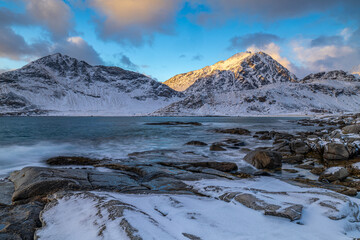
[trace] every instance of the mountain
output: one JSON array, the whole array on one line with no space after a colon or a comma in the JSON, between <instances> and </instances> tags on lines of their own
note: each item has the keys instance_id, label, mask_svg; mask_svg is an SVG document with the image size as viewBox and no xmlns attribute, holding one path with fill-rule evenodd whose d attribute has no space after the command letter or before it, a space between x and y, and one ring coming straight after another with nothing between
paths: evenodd
<instances>
[{"instance_id":1,"label":"mountain","mask_svg":"<svg viewBox=\"0 0 360 240\"><path fill-rule=\"evenodd\" d=\"M65 55L58 54L54 54L34 61L17 70L7 72L0 74L0 114L38 114L61 115L125 115L146 114L180 99L184 95L165 85L142 74L125 70L117 67L96 66L92 66L87 63Z\"/></svg>"},{"instance_id":2,"label":"mountain","mask_svg":"<svg viewBox=\"0 0 360 240\"><path fill-rule=\"evenodd\" d=\"M275 80L256 88L245 87L241 89L236 85L231 88L227 85L227 91L223 91L220 86L211 91L198 88L194 91L185 90L187 97L177 102L171 104L154 112L153 115L163 116L168 115L178 116L185 115L190 116L219 115L232 116L265 115L287 115L291 114L298 115L321 113L360 112L360 79L343 71L329 71L309 75L299 81L290 80L286 81L279 81Z\"/></svg>"},{"instance_id":3,"label":"mountain","mask_svg":"<svg viewBox=\"0 0 360 240\"><path fill-rule=\"evenodd\" d=\"M285 82L296 82L296 76L290 72L266 53L260 52L253 53L249 52L236 54L228 59L224 61L217 62L216 64L194 71L177 75L164 82L167 85L173 89L179 91L183 91L188 94L202 92L207 94L212 93L217 94L222 92L235 91L241 91L247 89L255 89L270 84Z\"/></svg>"}]
</instances>

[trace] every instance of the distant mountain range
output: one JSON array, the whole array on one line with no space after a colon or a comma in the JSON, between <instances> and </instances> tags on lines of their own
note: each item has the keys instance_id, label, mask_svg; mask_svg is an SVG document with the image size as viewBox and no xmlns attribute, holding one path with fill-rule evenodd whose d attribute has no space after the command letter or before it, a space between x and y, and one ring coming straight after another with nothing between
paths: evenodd
<instances>
[{"instance_id":1,"label":"distant mountain range","mask_svg":"<svg viewBox=\"0 0 360 240\"><path fill-rule=\"evenodd\" d=\"M222 115L231 116L254 115L279 115L325 113L356 112L360 111L360 77L341 71L323 72L309 75L302 79L298 79L284 67L267 54L262 52L253 53L246 52L237 54L228 59L195 71L177 75L162 83L156 81L142 74L125 70L117 67L92 66L83 61L59 54L47 56L30 63L20 69L0 74L0 115L66 115L75 116L79 115L90 116L108 115L121 116L144 115L170 116L195 115Z\"/></svg>"}]
</instances>

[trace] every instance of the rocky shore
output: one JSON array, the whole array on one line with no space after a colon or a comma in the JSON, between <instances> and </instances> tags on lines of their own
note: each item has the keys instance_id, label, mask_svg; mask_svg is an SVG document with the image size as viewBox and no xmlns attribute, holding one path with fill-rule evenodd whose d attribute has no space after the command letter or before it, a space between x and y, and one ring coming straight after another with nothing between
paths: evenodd
<instances>
[{"instance_id":1,"label":"rocky shore","mask_svg":"<svg viewBox=\"0 0 360 240\"><path fill-rule=\"evenodd\" d=\"M159 161L139 161L157 153L166 157L172 150L156 150L129 154L129 159L123 161L108 159L93 159L75 156L61 156L47 160L48 167L27 167L15 172L0 182L0 239L80 239L77 234L82 234L83 239L110 239L121 236L127 239L232 239L243 234L257 234L259 222L263 221L263 234L275 233L281 240L285 230L300 234L299 238L314 237L320 239L318 233L325 239L349 239L360 237L360 215L358 194L360 187L360 114L343 115L299 120L298 125L313 126L317 130L292 134L284 132L266 131L253 132L249 129L214 129L213 134L228 134L229 138L215 142L202 142L195 139L185 144L220 152L235 150L245 152L244 163L240 165L232 162L195 160ZM253 149L248 149L241 137L247 135L259 140L272 142L272 146ZM248 228L234 230L233 224L240 220L249 222ZM184 125L201 126L200 123L185 122ZM335 232L320 228L336 226ZM181 125L181 122L167 122L166 125ZM311 230L315 226L320 229Z\"/></svg>"}]
</instances>

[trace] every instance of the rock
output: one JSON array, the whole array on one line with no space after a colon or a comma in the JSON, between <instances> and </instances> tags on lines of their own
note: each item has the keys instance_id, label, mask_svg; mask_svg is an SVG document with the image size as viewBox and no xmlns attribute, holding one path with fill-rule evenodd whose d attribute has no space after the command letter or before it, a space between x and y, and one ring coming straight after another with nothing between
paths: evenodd
<instances>
[{"instance_id":1,"label":"rock","mask_svg":"<svg viewBox=\"0 0 360 240\"><path fill-rule=\"evenodd\" d=\"M46 159L46 163L50 165L58 165L56 166L65 165L92 165L99 164L101 160L97 160L84 157L74 157L60 156L58 157L51 158L47 160Z\"/></svg>"},{"instance_id":2,"label":"rock","mask_svg":"<svg viewBox=\"0 0 360 240\"><path fill-rule=\"evenodd\" d=\"M310 149L308 145L304 142L300 140L298 140L290 142L290 146L291 150L297 154L304 154L308 153Z\"/></svg>"},{"instance_id":3,"label":"rock","mask_svg":"<svg viewBox=\"0 0 360 240\"><path fill-rule=\"evenodd\" d=\"M172 191L172 192L176 191L189 192L190 194L190 187L183 182L179 180L172 178L161 177L152 180L148 182L142 183L142 185L152 190L159 191L169 192Z\"/></svg>"},{"instance_id":4,"label":"rock","mask_svg":"<svg viewBox=\"0 0 360 240\"><path fill-rule=\"evenodd\" d=\"M321 175L325 170L325 168L321 167L315 167L309 171L312 172L310 173L317 175Z\"/></svg>"},{"instance_id":5,"label":"rock","mask_svg":"<svg viewBox=\"0 0 360 240\"><path fill-rule=\"evenodd\" d=\"M277 205L268 203L256 197L255 195L247 193L231 192L218 197L222 200L229 202L233 199L238 202L249 208L260 211L264 211L264 215L268 215L286 218L290 219L292 221L301 219L303 206L299 204L285 203L280 203L283 205Z\"/></svg>"},{"instance_id":6,"label":"rock","mask_svg":"<svg viewBox=\"0 0 360 240\"><path fill-rule=\"evenodd\" d=\"M323 157L326 160L347 160L349 157L349 153L345 146L343 144L339 143L329 143L325 145L325 147Z\"/></svg>"},{"instance_id":7,"label":"rock","mask_svg":"<svg viewBox=\"0 0 360 240\"><path fill-rule=\"evenodd\" d=\"M12 201L11 202L13 191L14 193L14 185L12 182L4 180L0 180L0 206L3 205L11 205Z\"/></svg>"},{"instance_id":8,"label":"rock","mask_svg":"<svg viewBox=\"0 0 360 240\"><path fill-rule=\"evenodd\" d=\"M202 146L207 146L207 144L203 142L199 141L191 141L189 142L188 142L184 145Z\"/></svg>"},{"instance_id":9,"label":"rock","mask_svg":"<svg viewBox=\"0 0 360 240\"><path fill-rule=\"evenodd\" d=\"M32 199L37 199L42 200L42 198L52 193L63 190L94 190L98 189L107 190L126 191L130 189L139 189L140 187L138 183L134 180L132 175L125 174L124 172L116 172L110 173L106 172L102 172L86 169L55 169L39 167L26 167L19 171L16 171L11 174L9 179L15 184L15 191L12 197L12 201L28 201Z\"/></svg>"},{"instance_id":10,"label":"rock","mask_svg":"<svg viewBox=\"0 0 360 240\"><path fill-rule=\"evenodd\" d=\"M36 229L42 226L39 217L39 215L43 208L43 204L38 202L31 202L26 204L20 205L4 206L0 206L0 239L6 239L10 240L14 239L25 240L32 240L34 237L34 233Z\"/></svg>"},{"instance_id":11,"label":"rock","mask_svg":"<svg viewBox=\"0 0 360 240\"><path fill-rule=\"evenodd\" d=\"M235 128L231 129L216 129L215 132L220 133L232 134L243 135L250 135L251 132L249 130L241 128Z\"/></svg>"},{"instance_id":12,"label":"rock","mask_svg":"<svg viewBox=\"0 0 360 240\"><path fill-rule=\"evenodd\" d=\"M285 163L297 164L302 163L304 159L304 155L298 154L299 155L286 154L282 153L282 162Z\"/></svg>"},{"instance_id":13,"label":"rock","mask_svg":"<svg viewBox=\"0 0 360 240\"><path fill-rule=\"evenodd\" d=\"M164 166L174 167L182 169L187 170L191 167L198 167L205 168L209 168L224 172L232 172L237 170L238 168L236 164L232 162L208 162L204 161L206 162L162 162L158 163Z\"/></svg>"},{"instance_id":14,"label":"rock","mask_svg":"<svg viewBox=\"0 0 360 240\"><path fill-rule=\"evenodd\" d=\"M342 128L342 132L345 134L359 134L360 132L360 124L356 124L354 125L344 126L346 127Z\"/></svg>"},{"instance_id":15,"label":"rock","mask_svg":"<svg viewBox=\"0 0 360 240\"><path fill-rule=\"evenodd\" d=\"M35 167L26 167L19 171L12 172L9 178L15 185L15 191L12 197L12 201L24 200L33 198L42 197L54 192L58 191L62 189L70 189L79 190L83 188L91 188L91 185L88 180L88 176L85 171L70 169L54 169Z\"/></svg>"},{"instance_id":16,"label":"rock","mask_svg":"<svg viewBox=\"0 0 360 240\"><path fill-rule=\"evenodd\" d=\"M319 180L320 181L331 182L338 181L336 180L342 181L346 179L349 175L348 171L343 167L332 167L327 169L320 175Z\"/></svg>"},{"instance_id":17,"label":"rock","mask_svg":"<svg viewBox=\"0 0 360 240\"><path fill-rule=\"evenodd\" d=\"M259 169L272 169L281 168L282 164L282 157L280 153L272 151L264 150L255 150L245 155L244 160Z\"/></svg>"},{"instance_id":18,"label":"rock","mask_svg":"<svg viewBox=\"0 0 360 240\"><path fill-rule=\"evenodd\" d=\"M213 143L210 147L210 151L226 151L226 150L223 146L225 145L221 143Z\"/></svg>"},{"instance_id":19,"label":"rock","mask_svg":"<svg viewBox=\"0 0 360 240\"><path fill-rule=\"evenodd\" d=\"M280 217L287 218L291 221L299 220L300 219L302 214L303 206L299 204L289 204L290 206L283 208L279 210L275 210L271 209L269 210L265 210L265 215L268 215Z\"/></svg>"},{"instance_id":20,"label":"rock","mask_svg":"<svg viewBox=\"0 0 360 240\"><path fill-rule=\"evenodd\" d=\"M165 122L161 122L149 123L145 123L145 125L187 125L198 126L202 126L202 124L198 122L186 122L172 121L169 121Z\"/></svg>"},{"instance_id":21,"label":"rock","mask_svg":"<svg viewBox=\"0 0 360 240\"><path fill-rule=\"evenodd\" d=\"M182 233L184 237L188 238L186 239L195 240L201 240L201 238L192 234L186 233Z\"/></svg>"}]
</instances>

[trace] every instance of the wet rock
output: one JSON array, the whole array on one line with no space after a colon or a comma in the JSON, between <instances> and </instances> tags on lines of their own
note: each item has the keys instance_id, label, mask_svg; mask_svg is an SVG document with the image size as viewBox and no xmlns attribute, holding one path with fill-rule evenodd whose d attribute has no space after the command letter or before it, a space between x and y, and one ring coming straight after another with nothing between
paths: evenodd
<instances>
[{"instance_id":1,"label":"wet rock","mask_svg":"<svg viewBox=\"0 0 360 240\"><path fill-rule=\"evenodd\" d=\"M145 125L187 125L198 126L202 126L202 124L198 122L188 122L172 121L169 121L165 122L161 122L149 123L145 123Z\"/></svg>"},{"instance_id":2,"label":"wet rock","mask_svg":"<svg viewBox=\"0 0 360 240\"><path fill-rule=\"evenodd\" d=\"M297 141L292 141L290 144L290 146L291 150L297 154L304 154L308 153L310 148L309 148L308 144L300 140L295 140Z\"/></svg>"},{"instance_id":3,"label":"wet rock","mask_svg":"<svg viewBox=\"0 0 360 240\"><path fill-rule=\"evenodd\" d=\"M41 227L41 223L39 219L39 214L43 208L43 204L38 202L29 202L31 203L21 205L11 206L0 206L0 239L5 239L10 240L14 239L27 240L32 240L34 237L34 233L37 228Z\"/></svg>"},{"instance_id":4,"label":"wet rock","mask_svg":"<svg viewBox=\"0 0 360 240\"><path fill-rule=\"evenodd\" d=\"M225 145L221 143L213 143L210 147L210 151L226 151L226 149L224 147Z\"/></svg>"},{"instance_id":5,"label":"wet rock","mask_svg":"<svg viewBox=\"0 0 360 240\"><path fill-rule=\"evenodd\" d=\"M11 174L9 179L15 184L15 191L12 197L12 201L28 201L32 199L36 199L43 200L43 198L52 193L63 190L93 190L100 189L107 190L126 191L130 189L138 189L139 187L138 183L134 180L132 176L121 172L112 173L95 171L86 169L56 169L37 167L27 167L19 171L16 171Z\"/></svg>"},{"instance_id":6,"label":"wet rock","mask_svg":"<svg viewBox=\"0 0 360 240\"><path fill-rule=\"evenodd\" d=\"M60 156L52 158L51 158L47 160L46 161L47 164L51 165L55 165L59 166L64 165L92 165L99 164L100 162L100 160L92 159L84 157L68 156Z\"/></svg>"},{"instance_id":7,"label":"wet rock","mask_svg":"<svg viewBox=\"0 0 360 240\"><path fill-rule=\"evenodd\" d=\"M11 205L12 201L11 202L13 191L14 193L14 185L12 182L4 180L0 180L0 206L3 205Z\"/></svg>"},{"instance_id":8,"label":"wet rock","mask_svg":"<svg viewBox=\"0 0 360 240\"><path fill-rule=\"evenodd\" d=\"M326 160L347 160L349 157L349 153L345 146L343 144L339 143L329 143L325 145L325 147L323 157Z\"/></svg>"},{"instance_id":9,"label":"wet rock","mask_svg":"<svg viewBox=\"0 0 360 240\"><path fill-rule=\"evenodd\" d=\"M187 142L185 145L200 146L207 146L207 144L203 142L199 141L189 141L191 142Z\"/></svg>"},{"instance_id":10,"label":"wet rock","mask_svg":"<svg viewBox=\"0 0 360 240\"><path fill-rule=\"evenodd\" d=\"M353 125L345 126L343 129L342 127L342 132L345 134L359 134L360 132L360 124L355 124L357 125Z\"/></svg>"},{"instance_id":11,"label":"wet rock","mask_svg":"<svg viewBox=\"0 0 360 240\"><path fill-rule=\"evenodd\" d=\"M332 167L327 169L320 175L319 180L320 181L324 181L328 182L341 181L345 180L349 175L348 171L343 167Z\"/></svg>"},{"instance_id":12,"label":"wet rock","mask_svg":"<svg viewBox=\"0 0 360 240\"><path fill-rule=\"evenodd\" d=\"M302 163L304 159L304 155L298 154L299 155L287 154L282 153L282 162L287 163L295 164Z\"/></svg>"},{"instance_id":13,"label":"wet rock","mask_svg":"<svg viewBox=\"0 0 360 240\"><path fill-rule=\"evenodd\" d=\"M85 171L70 169L53 169L37 167L26 167L19 171L16 171L11 174L9 179L14 183L15 187L15 191L12 197L12 201L24 200L34 198L42 197L62 189L70 189L79 190L83 188L91 189L91 185L88 180L88 176Z\"/></svg>"},{"instance_id":14,"label":"wet rock","mask_svg":"<svg viewBox=\"0 0 360 240\"><path fill-rule=\"evenodd\" d=\"M232 134L243 135L250 135L251 132L249 130L241 128L235 128L231 129L216 129L215 132L220 133Z\"/></svg>"},{"instance_id":15,"label":"wet rock","mask_svg":"<svg viewBox=\"0 0 360 240\"><path fill-rule=\"evenodd\" d=\"M192 167L210 168L213 169L224 172L232 172L237 170L238 168L236 164L231 162L160 162L159 164L166 166L180 168L186 170L187 170Z\"/></svg>"},{"instance_id":16,"label":"wet rock","mask_svg":"<svg viewBox=\"0 0 360 240\"><path fill-rule=\"evenodd\" d=\"M259 169L272 169L281 168L282 164L282 157L280 153L272 151L264 150L254 150L246 155L244 158L245 161L249 163L255 167Z\"/></svg>"},{"instance_id":17,"label":"wet rock","mask_svg":"<svg viewBox=\"0 0 360 240\"><path fill-rule=\"evenodd\" d=\"M172 178L161 177L152 180L148 182L142 183L142 185L152 190L159 191L163 191L167 192L172 191L183 191L190 192L190 187L183 182L179 180Z\"/></svg>"}]
</instances>

